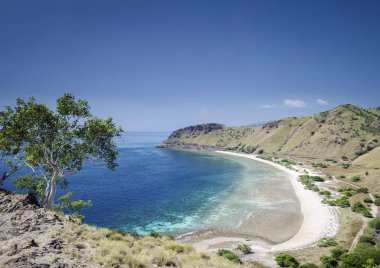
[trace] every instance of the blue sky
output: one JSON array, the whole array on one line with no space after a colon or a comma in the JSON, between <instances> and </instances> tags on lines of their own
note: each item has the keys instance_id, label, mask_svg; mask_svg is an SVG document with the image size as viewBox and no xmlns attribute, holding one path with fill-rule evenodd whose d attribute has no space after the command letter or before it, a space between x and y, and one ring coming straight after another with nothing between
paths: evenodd
<instances>
[{"instance_id":1,"label":"blue sky","mask_svg":"<svg viewBox=\"0 0 380 268\"><path fill-rule=\"evenodd\" d=\"M65 92L70 92L89 101L94 114L102 117L111 116L127 130L154 131L171 130L192 124L208 122L218 122L230 125L244 125L289 116L309 115L346 103L352 103L365 107L380 106L380 1L317 0L237 1L208 0L154 1L39 1L0 0L0 106L14 104L15 98L35 96L39 101L47 103L53 107L55 100Z\"/></svg>"}]
</instances>

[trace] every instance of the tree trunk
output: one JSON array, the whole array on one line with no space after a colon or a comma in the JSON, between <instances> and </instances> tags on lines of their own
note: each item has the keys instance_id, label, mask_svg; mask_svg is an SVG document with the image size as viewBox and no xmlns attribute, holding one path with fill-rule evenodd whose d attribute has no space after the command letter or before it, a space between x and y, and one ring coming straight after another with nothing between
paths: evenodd
<instances>
[{"instance_id":1,"label":"tree trunk","mask_svg":"<svg viewBox=\"0 0 380 268\"><path fill-rule=\"evenodd\" d=\"M52 209L54 206L54 200L56 195L57 185L58 177L54 175L50 183L50 189L45 206L45 208L50 209Z\"/></svg>"}]
</instances>

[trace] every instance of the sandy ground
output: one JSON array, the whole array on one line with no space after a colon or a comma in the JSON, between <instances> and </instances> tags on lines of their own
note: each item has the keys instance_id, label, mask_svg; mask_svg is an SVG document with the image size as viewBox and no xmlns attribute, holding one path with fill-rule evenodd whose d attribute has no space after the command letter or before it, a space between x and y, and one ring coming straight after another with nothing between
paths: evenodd
<instances>
[{"instance_id":1,"label":"sandy ground","mask_svg":"<svg viewBox=\"0 0 380 268\"><path fill-rule=\"evenodd\" d=\"M314 245L320 238L328 236L333 236L337 233L339 226L338 218L336 209L330 206L321 203L321 198L317 193L305 189L303 185L297 180L299 175L306 174L305 170L311 175L316 175L313 171L300 166L293 166L294 170L290 170L281 165L265 160L259 158L255 155L249 155L231 152L217 151L217 153L246 158L265 163L274 167L286 173L293 187L295 193L300 202L300 208L303 215L303 220L299 229L294 236L284 242L276 244L272 244L239 237L233 237L219 236L199 241L194 243L194 247L200 250L205 250L214 251L220 248L231 248L237 244L244 243L249 244L255 253L253 259L259 261L263 260L272 265L270 255L278 251L292 250Z\"/></svg>"}]
</instances>

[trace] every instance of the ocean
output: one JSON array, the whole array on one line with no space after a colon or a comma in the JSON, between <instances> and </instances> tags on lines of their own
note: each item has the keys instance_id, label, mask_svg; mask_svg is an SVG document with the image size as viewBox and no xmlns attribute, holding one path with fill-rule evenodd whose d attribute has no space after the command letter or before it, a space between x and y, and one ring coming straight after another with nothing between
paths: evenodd
<instances>
[{"instance_id":1,"label":"ocean","mask_svg":"<svg viewBox=\"0 0 380 268\"><path fill-rule=\"evenodd\" d=\"M58 195L62 195L68 192L72 192L75 199L92 200L93 206L84 209L81 214L85 216L85 223L130 232L136 232L142 235L157 232L176 235L207 229L233 230L239 228L245 220L253 214L259 214L264 211L288 209L298 209L295 198L282 198L280 202L269 193L275 191L285 193L292 192L291 186L284 174L268 165L250 160L210 153L199 153L159 148L155 147L167 137L170 133L158 132L127 132L117 141L119 153L117 162L119 166L115 171L109 170L103 165L95 164L88 164L78 173L68 178L69 184L67 188L59 190Z\"/></svg>"}]
</instances>

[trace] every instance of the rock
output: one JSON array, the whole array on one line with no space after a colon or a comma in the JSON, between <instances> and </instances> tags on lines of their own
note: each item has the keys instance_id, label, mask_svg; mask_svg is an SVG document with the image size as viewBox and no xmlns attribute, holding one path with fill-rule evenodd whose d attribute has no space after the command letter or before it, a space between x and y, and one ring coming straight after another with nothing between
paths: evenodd
<instances>
[{"instance_id":1,"label":"rock","mask_svg":"<svg viewBox=\"0 0 380 268\"><path fill-rule=\"evenodd\" d=\"M33 247L38 247L38 245L35 241L35 240L30 238L28 239L23 241L20 245L21 248L23 249L27 249Z\"/></svg>"}]
</instances>

